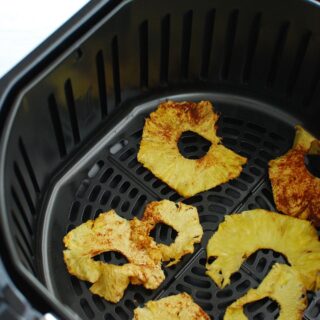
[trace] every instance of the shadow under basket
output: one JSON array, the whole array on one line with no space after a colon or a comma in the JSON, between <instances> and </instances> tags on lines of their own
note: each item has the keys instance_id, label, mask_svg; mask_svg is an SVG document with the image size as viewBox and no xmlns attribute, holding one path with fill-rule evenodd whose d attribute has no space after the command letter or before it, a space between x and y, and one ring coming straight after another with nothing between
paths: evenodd
<instances>
[{"instance_id":1,"label":"shadow under basket","mask_svg":"<svg viewBox=\"0 0 320 320\"><path fill-rule=\"evenodd\" d=\"M17 286L41 312L51 312L62 319L92 319L121 320L132 319L134 309L148 301L179 292L187 292L214 319L222 319L227 307L251 288L257 287L275 262L286 263L284 256L270 250L261 250L250 257L232 277L231 284L222 290L205 274L206 244L227 214L257 208L275 210L267 169L269 160L283 154L291 147L294 135L294 125L300 124L319 137L320 98L320 5L311 0L257 1L170 1L131 1L106 1L87 7L73 20L47 41L35 54L33 63L20 65L0 83L2 90L1 110L0 211L0 225L6 253L5 257ZM90 284L69 275L63 260L63 237L69 230L111 208L124 218L141 217L147 202L161 199L180 201L196 206L204 232L202 243L196 246L194 254L184 256L180 263L172 267L164 267L166 279L156 291L147 290L140 286L129 286L121 302L112 304L89 292ZM162 102L168 99L197 101L210 100L219 114L218 133L225 146L248 158L248 162L237 179L187 199L180 196L136 161L145 118ZM278 304L268 298L244 307L249 320L276 319L279 314ZM180 152L187 158L201 157L208 149L207 141L187 131L179 141ZM320 319L320 299L319 293L309 296L310 304L304 315L305 320ZM170 243L174 237L172 229L160 224L152 234L157 242ZM99 257L105 262L124 263L119 255L112 253Z\"/></svg>"}]
</instances>

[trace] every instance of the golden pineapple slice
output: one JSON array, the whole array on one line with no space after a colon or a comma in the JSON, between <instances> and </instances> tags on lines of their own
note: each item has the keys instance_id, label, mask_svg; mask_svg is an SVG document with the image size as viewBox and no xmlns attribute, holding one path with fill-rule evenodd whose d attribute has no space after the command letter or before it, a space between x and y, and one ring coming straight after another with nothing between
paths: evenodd
<instances>
[{"instance_id":1,"label":"golden pineapple slice","mask_svg":"<svg viewBox=\"0 0 320 320\"><path fill-rule=\"evenodd\" d=\"M210 239L207 246L207 258L213 257L217 259L213 262L208 261L206 266L208 275L212 278L219 287L224 287L230 283L230 276L239 269L242 264L251 254L260 249L272 249L286 256L287 259L291 266L301 274L302 280L307 290L315 290L320 288L320 244L316 230L309 221L302 220L268 211L260 209L246 211L240 214L234 214L226 216L225 221L219 225L217 232Z\"/></svg>"},{"instance_id":2,"label":"golden pineapple slice","mask_svg":"<svg viewBox=\"0 0 320 320\"><path fill-rule=\"evenodd\" d=\"M133 320L210 320L210 318L203 310L203 309L194 302L191 296L186 293L182 293L180 294L174 295L160 299L161 300L147 302L143 308L136 308L134 311L134 316Z\"/></svg>"},{"instance_id":3,"label":"golden pineapple slice","mask_svg":"<svg viewBox=\"0 0 320 320\"><path fill-rule=\"evenodd\" d=\"M100 275L98 279L93 284L90 288L91 292L98 295L102 297L108 301L116 303L121 299L124 293L130 282L130 277L136 275L137 270L134 270L134 266L131 264L126 264L121 266L99 262L99 267Z\"/></svg>"},{"instance_id":4,"label":"golden pineapple slice","mask_svg":"<svg viewBox=\"0 0 320 320\"><path fill-rule=\"evenodd\" d=\"M133 240L134 238L132 224L136 224L135 220L131 221L122 218L116 214L114 210L99 215L97 219L87 221L69 232L64 238L64 243L67 249L64 252L64 260L67 266L69 273L81 279L94 283L90 290L99 295L112 302L118 302L122 297L129 283L136 284L140 284L149 289L154 289L158 287L165 278L165 276L161 268L161 253L152 238L147 235L138 242ZM130 262L122 266L107 264L91 259L95 256L108 251L116 251L122 253Z\"/></svg>"},{"instance_id":5,"label":"golden pineapple slice","mask_svg":"<svg viewBox=\"0 0 320 320\"><path fill-rule=\"evenodd\" d=\"M278 320L301 320L305 309L307 306L306 290L304 286L299 273L294 269L286 265L275 264L269 273L261 283L257 289L251 289L243 296L230 305L227 309L223 320L247 320L247 316L243 313L243 306L248 303L253 302L268 297L274 300L279 304L280 310Z\"/></svg>"},{"instance_id":6,"label":"golden pineapple slice","mask_svg":"<svg viewBox=\"0 0 320 320\"><path fill-rule=\"evenodd\" d=\"M226 182L239 176L242 170L242 165L246 164L246 158L236 154L222 145L220 139L216 134L216 123L218 119L218 115L214 113L212 105L209 101L202 101L198 103L190 102L177 102L170 101L160 104L156 111L151 113L145 124L138 154L138 160L157 177L166 183L184 197L190 197L198 193L212 188ZM187 159L180 154L178 147L178 141L182 133L187 131L191 131L196 133L211 142L211 146L206 155L199 159Z\"/></svg>"},{"instance_id":7,"label":"golden pineapple slice","mask_svg":"<svg viewBox=\"0 0 320 320\"><path fill-rule=\"evenodd\" d=\"M171 245L157 244L162 254L162 261L168 261L172 260L167 266L173 265L179 262L181 257L189 253L194 253L194 243L200 243L203 234L203 230L199 221L198 211L195 207L181 203L177 203L167 200L161 200L163 201L149 203L146 208L142 220L143 224L139 224L140 227L144 226L145 230L141 232L149 235L151 230L155 227L157 223L163 223L169 225L178 232L177 236L174 242ZM140 234L136 230L135 234Z\"/></svg>"},{"instance_id":8,"label":"golden pineapple slice","mask_svg":"<svg viewBox=\"0 0 320 320\"><path fill-rule=\"evenodd\" d=\"M306 167L304 159L306 154L320 154L320 141L315 138L300 126L296 126L296 134L293 146L286 154L275 159L269 162L269 175L271 182L275 202L278 210L286 214L302 219L307 219L313 222L314 226L320 226L320 179L311 174Z\"/></svg>"}]
</instances>

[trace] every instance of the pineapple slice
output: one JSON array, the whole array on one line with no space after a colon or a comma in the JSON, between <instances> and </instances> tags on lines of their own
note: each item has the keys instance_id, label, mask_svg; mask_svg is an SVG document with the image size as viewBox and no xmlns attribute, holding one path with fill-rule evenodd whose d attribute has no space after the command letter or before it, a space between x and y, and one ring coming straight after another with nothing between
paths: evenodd
<instances>
[{"instance_id":1,"label":"pineapple slice","mask_svg":"<svg viewBox=\"0 0 320 320\"><path fill-rule=\"evenodd\" d=\"M152 238L147 235L138 241L133 240L134 236L132 234L135 229L131 226L136 224L135 220L129 221L118 216L113 209L111 211L99 215L97 219L87 221L69 232L64 238L64 243L67 249L64 252L64 260L67 266L69 273L81 279L94 283L89 290L112 302L118 302L122 297L129 283L136 284L140 284L149 289L154 289L158 287L164 279L165 276L161 268L161 252ZM93 257L107 251L116 251L122 253L130 262L121 266L94 261Z\"/></svg>"},{"instance_id":2,"label":"pineapple slice","mask_svg":"<svg viewBox=\"0 0 320 320\"><path fill-rule=\"evenodd\" d=\"M303 283L307 290L313 291L320 288L320 244L316 230L309 221L302 220L268 211L260 209L246 211L240 214L233 214L226 217L224 222L220 224L218 230L210 239L207 246L207 258L213 257L217 259L213 263L206 262L207 273L215 282L220 287L224 287L230 283L230 276L239 269L241 265L251 254L260 249L272 249L285 255L292 267L301 274Z\"/></svg>"},{"instance_id":3,"label":"pineapple slice","mask_svg":"<svg viewBox=\"0 0 320 320\"><path fill-rule=\"evenodd\" d=\"M134 316L133 320L194 320L210 320L210 317L203 311L201 307L196 304L193 300L191 296L186 293L182 293L180 294L174 295L160 299L161 300L147 302L144 308L136 308L134 311Z\"/></svg>"},{"instance_id":4,"label":"pineapple slice","mask_svg":"<svg viewBox=\"0 0 320 320\"><path fill-rule=\"evenodd\" d=\"M145 234L149 235L150 231L155 227L157 223L163 223L169 225L179 233L174 241L171 245L159 244L158 245L162 255L162 261L168 261L172 260L167 266L173 265L179 262L181 257L186 254L194 252L194 243L200 243L203 234L203 230L199 220L197 209L195 207L181 203L177 203L167 200L161 200L163 201L149 203L146 208L142 219L142 223L138 224L138 226L143 227L145 231L137 232L136 230L135 234Z\"/></svg>"},{"instance_id":5,"label":"pineapple slice","mask_svg":"<svg viewBox=\"0 0 320 320\"><path fill-rule=\"evenodd\" d=\"M110 264L102 263L98 261L99 267L100 276L93 284L90 288L91 292L98 295L102 297L108 301L115 303L119 301L122 297L126 289L130 283L130 277L135 277L138 271L138 267L131 264L126 264L121 266Z\"/></svg>"},{"instance_id":6,"label":"pineapple slice","mask_svg":"<svg viewBox=\"0 0 320 320\"><path fill-rule=\"evenodd\" d=\"M307 219L313 222L314 226L320 226L320 179L312 175L305 166L304 158L306 154L320 154L320 141L317 140L300 126L296 126L296 134L293 146L286 154L275 159L269 162L269 175L271 182L275 202L278 210L288 215L303 219Z\"/></svg>"},{"instance_id":7,"label":"pineapple slice","mask_svg":"<svg viewBox=\"0 0 320 320\"><path fill-rule=\"evenodd\" d=\"M64 252L64 260L67 266L69 273L83 280L93 283L90 291L114 303L119 301L123 296L125 290L129 284L142 285L148 289L156 289L164 279L164 274L161 268L161 262L172 260L168 266L178 263L183 255L194 252L194 244L201 241L203 233L196 208L182 203L176 203L166 200L152 202L147 206L142 220L134 219L129 221L118 216L114 210L99 215L97 219L87 221L69 232L64 238L64 243L67 248ZM172 245L156 244L149 234L159 221L171 226L179 233ZM121 266L94 261L93 257L107 251L116 251L122 253L130 262Z\"/></svg>"},{"instance_id":8,"label":"pineapple slice","mask_svg":"<svg viewBox=\"0 0 320 320\"><path fill-rule=\"evenodd\" d=\"M286 265L275 264L269 273L262 282L257 289L251 289L242 297L237 300L228 307L223 320L246 320L247 318L243 311L243 306L248 303L253 302L268 297L278 302L280 309L279 320L301 320L305 309L307 306L306 290L304 286L299 273L294 269Z\"/></svg>"},{"instance_id":9,"label":"pineapple slice","mask_svg":"<svg viewBox=\"0 0 320 320\"><path fill-rule=\"evenodd\" d=\"M177 102L169 101L159 105L158 109L150 114L150 118L146 119L137 159L156 176L178 192L181 196L189 197L238 177L242 170L242 165L246 164L246 158L236 154L222 145L220 139L216 134L216 123L218 119L218 115L214 113L212 105L209 101L202 101L198 103L190 102ZM177 144L182 133L187 131L193 131L211 142L211 146L206 155L199 159L187 159L180 154Z\"/></svg>"}]
</instances>

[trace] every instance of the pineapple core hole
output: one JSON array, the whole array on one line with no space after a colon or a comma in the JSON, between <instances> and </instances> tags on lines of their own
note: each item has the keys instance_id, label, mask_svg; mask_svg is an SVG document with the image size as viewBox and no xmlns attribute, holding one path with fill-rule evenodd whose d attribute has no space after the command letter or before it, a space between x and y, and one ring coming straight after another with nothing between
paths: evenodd
<instances>
[{"instance_id":1,"label":"pineapple core hole","mask_svg":"<svg viewBox=\"0 0 320 320\"><path fill-rule=\"evenodd\" d=\"M206 155L211 145L211 142L194 132L190 131L186 131L181 134L181 135L178 142L178 148L181 155L188 159L199 159Z\"/></svg>"},{"instance_id":2,"label":"pineapple core hole","mask_svg":"<svg viewBox=\"0 0 320 320\"><path fill-rule=\"evenodd\" d=\"M267 272L270 270L274 263L279 263L286 264L290 266L292 266L291 265L284 254L275 251L270 249L260 249L248 257L246 261L249 265L254 267L259 273Z\"/></svg>"},{"instance_id":3,"label":"pineapple core hole","mask_svg":"<svg viewBox=\"0 0 320 320\"><path fill-rule=\"evenodd\" d=\"M95 261L99 261L108 263L121 266L122 265L129 263L127 259L124 255L119 252L113 251L109 251L107 252L101 253L101 254L96 256L93 258Z\"/></svg>"},{"instance_id":4,"label":"pineapple core hole","mask_svg":"<svg viewBox=\"0 0 320 320\"><path fill-rule=\"evenodd\" d=\"M245 305L244 306L244 312L248 318L248 319L261 320L265 319L265 314L257 311L261 308L268 311L266 312L268 313L272 313L272 319L277 319L279 315L279 311L280 311L278 303L274 300L269 298L263 298L263 299L252 302ZM255 314L253 317L251 315Z\"/></svg>"},{"instance_id":5,"label":"pineapple core hole","mask_svg":"<svg viewBox=\"0 0 320 320\"><path fill-rule=\"evenodd\" d=\"M158 223L155 227L150 233L150 237L151 235L154 239L156 243L162 243L166 245L169 245L174 242L177 236L177 231L167 225L162 223Z\"/></svg>"},{"instance_id":6,"label":"pineapple core hole","mask_svg":"<svg viewBox=\"0 0 320 320\"><path fill-rule=\"evenodd\" d=\"M314 176L320 178L320 155L305 155L304 161L305 159L305 165L308 171Z\"/></svg>"}]
</instances>

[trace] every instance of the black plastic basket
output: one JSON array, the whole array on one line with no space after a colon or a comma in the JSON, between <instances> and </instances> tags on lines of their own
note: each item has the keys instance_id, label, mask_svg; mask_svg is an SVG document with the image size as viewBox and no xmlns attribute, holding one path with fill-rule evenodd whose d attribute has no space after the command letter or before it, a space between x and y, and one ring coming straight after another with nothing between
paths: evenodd
<instances>
[{"instance_id":1,"label":"black plastic basket","mask_svg":"<svg viewBox=\"0 0 320 320\"><path fill-rule=\"evenodd\" d=\"M173 1L130 1L101 1L91 3L1 81L0 199L1 226L4 242L5 261L16 284L34 306L42 312L52 312L62 319L74 319L78 315L84 319L130 319L134 308L149 300L183 291L190 293L198 304L214 319L222 319L226 308L250 288L258 286L275 261L286 262L282 256L269 250L262 250L251 256L233 276L231 285L221 291L205 273L205 244L226 214L253 208L275 209L267 171L268 161L282 154L291 147L295 124L299 123L316 135L320 135L318 120L320 115L320 5L312 0L258 1L211 1ZM87 283L78 280L68 274L62 258L62 238L70 229L112 207L124 218L140 217L147 202L163 198L189 203L197 207L205 234L201 245L197 246L194 254L185 256L180 264L165 270L167 277L159 289L152 291L139 287L130 286L119 304L111 304L89 292ZM239 178L185 200L140 165L136 157L145 117L162 101L167 99L186 100L211 100L221 116L218 126L225 145L250 159ZM279 310L276 303L266 299L245 307L249 319L276 319ZM191 134L185 134L179 143L180 151L187 157L202 156L207 147L206 142ZM303 318L310 320L320 319L319 295L310 296L311 303ZM153 235L158 241L170 242L173 236L172 229L158 225ZM122 258L114 254L105 254L102 259L116 263Z\"/></svg>"}]
</instances>

